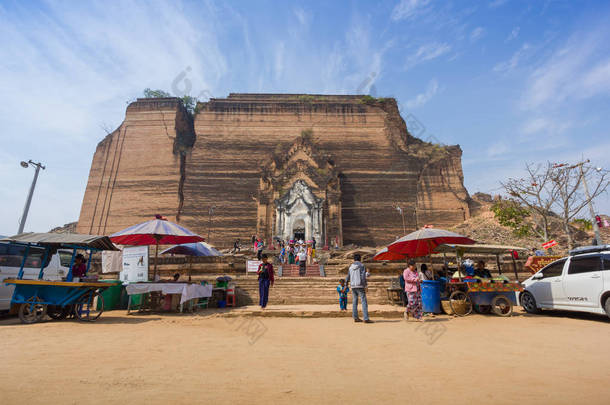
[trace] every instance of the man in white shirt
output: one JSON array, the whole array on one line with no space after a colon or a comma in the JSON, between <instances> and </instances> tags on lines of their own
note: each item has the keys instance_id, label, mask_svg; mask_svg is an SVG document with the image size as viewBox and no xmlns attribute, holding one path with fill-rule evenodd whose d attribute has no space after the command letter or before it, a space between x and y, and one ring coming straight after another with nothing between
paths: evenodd
<instances>
[{"instance_id":1,"label":"man in white shirt","mask_svg":"<svg viewBox=\"0 0 610 405\"><path fill-rule=\"evenodd\" d=\"M304 276L306 272L307 253L303 247L301 247L297 255L299 262L299 274L300 276Z\"/></svg>"}]
</instances>

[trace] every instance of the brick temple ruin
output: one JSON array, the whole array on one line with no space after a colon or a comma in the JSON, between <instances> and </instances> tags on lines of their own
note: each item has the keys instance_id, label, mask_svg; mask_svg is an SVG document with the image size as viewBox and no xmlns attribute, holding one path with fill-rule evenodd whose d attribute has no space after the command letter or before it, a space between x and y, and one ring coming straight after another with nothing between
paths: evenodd
<instances>
[{"instance_id":1,"label":"brick temple ruin","mask_svg":"<svg viewBox=\"0 0 610 405\"><path fill-rule=\"evenodd\" d=\"M427 143L410 134L394 99L376 99L360 95L231 94L226 98L217 98L198 104L194 115L189 114L178 98L139 99L128 105L124 122L99 143L93 158L77 228L78 233L109 234L161 214L210 239L211 243L221 248L230 246L236 238L247 239L255 233L269 241L274 237L316 239L319 244L354 244L372 246L386 244L403 233L402 216L394 206L402 206L407 233L428 223L442 228L460 223L470 216L469 196L463 184L460 147Z\"/></svg>"}]
</instances>

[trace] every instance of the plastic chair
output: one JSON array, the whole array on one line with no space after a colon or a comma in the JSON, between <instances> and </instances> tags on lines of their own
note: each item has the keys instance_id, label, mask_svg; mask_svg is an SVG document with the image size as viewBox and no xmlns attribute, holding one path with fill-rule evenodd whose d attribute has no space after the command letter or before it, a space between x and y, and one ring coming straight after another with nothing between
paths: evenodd
<instances>
[{"instance_id":1,"label":"plastic chair","mask_svg":"<svg viewBox=\"0 0 610 405\"><path fill-rule=\"evenodd\" d=\"M235 287L231 286L227 288L226 293L226 305L231 307L235 307L236 305L236 300Z\"/></svg>"},{"instance_id":2,"label":"plastic chair","mask_svg":"<svg viewBox=\"0 0 610 405\"><path fill-rule=\"evenodd\" d=\"M208 298L199 298L197 299L190 300L191 310L193 312L201 308L209 308L209 303L210 299ZM200 282L201 285L205 285L210 284L206 281L204 280Z\"/></svg>"},{"instance_id":3,"label":"plastic chair","mask_svg":"<svg viewBox=\"0 0 610 405\"><path fill-rule=\"evenodd\" d=\"M209 299L207 298L200 298L197 300L192 300L195 301L192 305L192 309L193 313L196 309L204 308L208 308L209 303Z\"/></svg>"}]
</instances>

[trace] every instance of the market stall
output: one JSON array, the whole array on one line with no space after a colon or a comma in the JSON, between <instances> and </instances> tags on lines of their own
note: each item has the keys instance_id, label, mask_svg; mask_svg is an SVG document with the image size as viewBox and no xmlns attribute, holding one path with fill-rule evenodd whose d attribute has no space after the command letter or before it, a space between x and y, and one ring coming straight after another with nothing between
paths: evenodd
<instances>
[{"instance_id":1,"label":"market stall","mask_svg":"<svg viewBox=\"0 0 610 405\"><path fill-rule=\"evenodd\" d=\"M36 233L24 233L4 239L0 241L25 247L23 259L17 279L5 279L3 283L16 285L11 303L19 306L19 318L24 323L33 323L41 321L47 315L53 319L62 319L71 315L82 321L96 321L105 309L101 291L112 286L112 283L101 283L86 277L90 268L92 253L97 251L110 250L118 250L107 236L75 234ZM57 281L44 280L44 270L52 255L59 249L73 249L69 272L65 280ZM24 267L30 250L32 246L44 248L44 254L37 280L24 280ZM76 281L73 272L78 249L89 253L85 274Z\"/></svg>"},{"instance_id":2,"label":"market stall","mask_svg":"<svg viewBox=\"0 0 610 405\"><path fill-rule=\"evenodd\" d=\"M442 244L475 244L475 241L463 235L442 229L429 226L424 227L400 238L395 241L375 254L372 260L383 261L392 261L410 259L420 257L429 256L435 252L435 248ZM422 294L424 310L427 312L440 313L440 305L439 290L441 283L434 280L422 281ZM406 302L406 298L403 287L391 280L390 285L387 289L388 299L393 304L397 302Z\"/></svg>"},{"instance_id":3,"label":"market stall","mask_svg":"<svg viewBox=\"0 0 610 405\"><path fill-rule=\"evenodd\" d=\"M456 255L458 266L456 274L445 276L444 294L448 299L448 306L453 314L463 316L470 314L473 309L480 313L487 313L492 312L497 315L504 316L510 316L513 311L513 305L517 304L517 292L522 291L523 288L518 279L517 268L513 252L523 252L528 250L520 247L493 245L482 245L472 244L468 245L454 244L441 244L434 249L436 253L452 253ZM465 255L474 254L495 255L499 276L483 277L476 275L470 275L465 272L462 265ZM500 258L504 254L511 254L515 277L515 281L511 281L503 275Z\"/></svg>"}]
</instances>

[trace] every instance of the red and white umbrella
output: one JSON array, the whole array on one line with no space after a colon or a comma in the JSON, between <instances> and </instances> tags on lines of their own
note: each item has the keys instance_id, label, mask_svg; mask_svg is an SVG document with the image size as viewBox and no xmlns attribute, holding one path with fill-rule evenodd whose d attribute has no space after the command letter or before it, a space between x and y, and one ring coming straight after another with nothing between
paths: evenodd
<instances>
[{"instance_id":1,"label":"red and white umbrella","mask_svg":"<svg viewBox=\"0 0 610 405\"><path fill-rule=\"evenodd\" d=\"M127 228L109 236L112 242L116 244L136 246L151 245L156 245L155 256L155 263L153 277L153 281L156 276L157 269L158 247L160 245L180 244L198 242L203 242L204 238L179 225L171 222L159 215L156 215L156 219L144 222Z\"/></svg>"},{"instance_id":2,"label":"red and white umbrella","mask_svg":"<svg viewBox=\"0 0 610 405\"><path fill-rule=\"evenodd\" d=\"M389 253L400 254L410 258L426 256L434 253L434 249L441 244L473 244L477 242L465 236L445 230L436 228L426 227L409 234L391 243L387 248Z\"/></svg>"},{"instance_id":3,"label":"red and white umbrella","mask_svg":"<svg viewBox=\"0 0 610 405\"><path fill-rule=\"evenodd\" d=\"M402 254L398 253L390 252L387 247L386 247L381 250L374 255L373 260L379 261L383 261L402 260L406 258L406 256Z\"/></svg>"}]
</instances>

